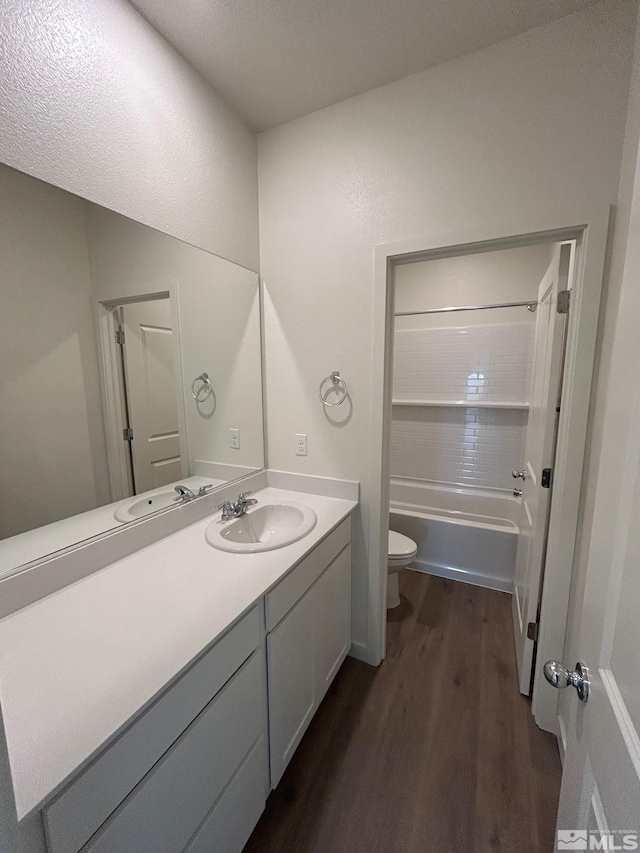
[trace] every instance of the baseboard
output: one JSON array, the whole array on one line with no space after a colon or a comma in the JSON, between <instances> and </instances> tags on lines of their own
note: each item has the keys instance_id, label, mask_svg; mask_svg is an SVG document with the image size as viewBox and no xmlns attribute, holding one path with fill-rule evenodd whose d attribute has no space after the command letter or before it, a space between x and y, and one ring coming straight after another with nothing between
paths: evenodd
<instances>
[{"instance_id":1,"label":"baseboard","mask_svg":"<svg viewBox=\"0 0 640 853\"><path fill-rule=\"evenodd\" d=\"M415 560L408 568L419 572L466 583L511 594L513 593L513 586L512 581L507 580L484 575L465 569L437 564L419 560Z\"/></svg>"},{"instance_id":2,"label":"baseboard","mask_svg":"<svg viewBox=\"0 0 640 853\"><path fill-rule=\"evenodd\" d=\"M367 648L366 644L354 640L351 644L350 650L348 656L352 657L363 662L368 663Z\"/></svg>"}]
</instances>

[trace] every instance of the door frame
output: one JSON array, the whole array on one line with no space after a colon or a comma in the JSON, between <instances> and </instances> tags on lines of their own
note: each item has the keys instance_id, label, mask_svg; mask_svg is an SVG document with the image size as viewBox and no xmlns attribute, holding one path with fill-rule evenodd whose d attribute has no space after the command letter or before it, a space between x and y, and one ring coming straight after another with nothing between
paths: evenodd
<instances>
[{"instance_id":1,"label":"door frame","mask_svg":"<svg viewBox=\"0 0 640 853\"><path fill-rule=\"evenodd\" d=\"M174 354L174 363L179 391L177 397L178 420L180 448L184 475L184 467L188 459L188 450L186 442L183 377L182 373L178 294L178 281L172 280L162 285L162 290L98 302L96 320L98 329L99 361L105 428L105 434L112 501L118 501L132 496L131 479L131 459L122 436L122 431L129 423L123 403L123 380L114 319L114 309L127 304L146 302L169 298L172 332L175 341Z\"/></svg>"},{"instance_id":2,"label":"door frame","mask_svg":"<svg viewBox=\"0 0 640 853\"><path fill-rule=\"evenodd\" d=\"M563 378L563 396L558 428L556 461L544 585L542 598L532 706L537 726L558 735L557 691L545 689L541 666L549 658L562 659L576 541L596 344L611 211L610 205L596 208L557 210L543 216L497 225L486 224L455 234L435 234L375 247L374 284L371 481L373 490L369 544L368 662L377 666L385 656L386 632L387 535L389 518L389 447L391 420L395 280L394 273L396 264L564 240L576 240L576 257Z\"/></svg>"}]
</instances>

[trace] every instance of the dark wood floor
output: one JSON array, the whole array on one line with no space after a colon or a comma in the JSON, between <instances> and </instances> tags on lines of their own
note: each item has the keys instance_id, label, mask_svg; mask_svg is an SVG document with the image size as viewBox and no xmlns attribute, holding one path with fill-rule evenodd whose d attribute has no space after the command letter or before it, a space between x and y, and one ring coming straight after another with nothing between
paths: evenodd
<instances>
[{"instance_id":1,"label":"dark wood floor","mask_svg":"<svg viewBox=\"0 0 640 853\"><path fill-rule=\"evenodd\" d=\"M518 693L511 624L510 599L506 594L406 571L401 573L401 605L389 613L387 658L378 669L347 659L290 764L245 849L245 853L483 853L487 851L539 853L552 851L561 771L555 739L535 727L528 700Z\"/></svg>"}]
</instances>

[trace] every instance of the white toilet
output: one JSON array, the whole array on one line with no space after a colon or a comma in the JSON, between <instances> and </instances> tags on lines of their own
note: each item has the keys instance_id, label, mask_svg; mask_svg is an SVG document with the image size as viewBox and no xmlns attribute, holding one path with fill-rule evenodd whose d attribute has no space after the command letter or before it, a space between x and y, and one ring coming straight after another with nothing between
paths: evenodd
<instances>
[{"instance_id":1,"label":"white toilet","mask_svg":"<svg viewBox=\"0 0 640 853\"><path fill-rule=\"evenodd\" d=\"M388 537L388 576L387 609L394 608L400 604L398 572L410 564L417 555L417 544L408 537L393 530L389 530Z\"/></svg>"}]
</instances>

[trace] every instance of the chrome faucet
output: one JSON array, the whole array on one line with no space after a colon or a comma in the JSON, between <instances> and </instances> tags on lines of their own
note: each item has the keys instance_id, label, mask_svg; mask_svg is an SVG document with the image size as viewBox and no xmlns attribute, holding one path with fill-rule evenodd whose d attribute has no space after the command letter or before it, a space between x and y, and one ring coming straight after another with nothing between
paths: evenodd
<instances>
[{"instance_id":1,"label":"chrome faucet","mask_svg":"<svg viewBox=\"0 0 640 853\"><path fill-rule=\"evenodd\" d=\"M189 487L182 485L178 485L174 488L177 493L177 497L174 498L174 501L181 501L185 502L189 501L193 499L197 496Z\"/></svg>"},{"instance_id":2,"label":"chrome faucet","mask_svg":"<svg viewBox=\"0 0 640 853\"><path fill-rule=\"evenodd\" d=\"M214 488L214 484L209 484L201 486L196 493L188 487L180 484L175 487L175 491L177 492L177 497L174 498L174 501L178 501L187 502L196 498L204 495Z\"/></svg>"},{"instance_id":3,"label":"chrome faucet","mask_svg":"<svg viewBox=\"0 0 640 853\"><path fill-rule=\"evenodd\" d=\"M240 493L235 508L238 515L244 515L249 507L252 506L257 505L258 503L257 499L246 497L252 493L249 492L245 493Z\"/></svg>"},{"instance_id":4,"label":"chrome faucet","mask_svg":"<svg viewBox=\"0 0 640 853\"><path fill-rule=\"evenodd\" d=\"M243 516L249 507L255 505L259 502L253 498L248 498L249 492L239 494L236 504L234 504L227 500L217 507L222 510L221 521L224 521Z\"/></svg>"}]
</instances>

